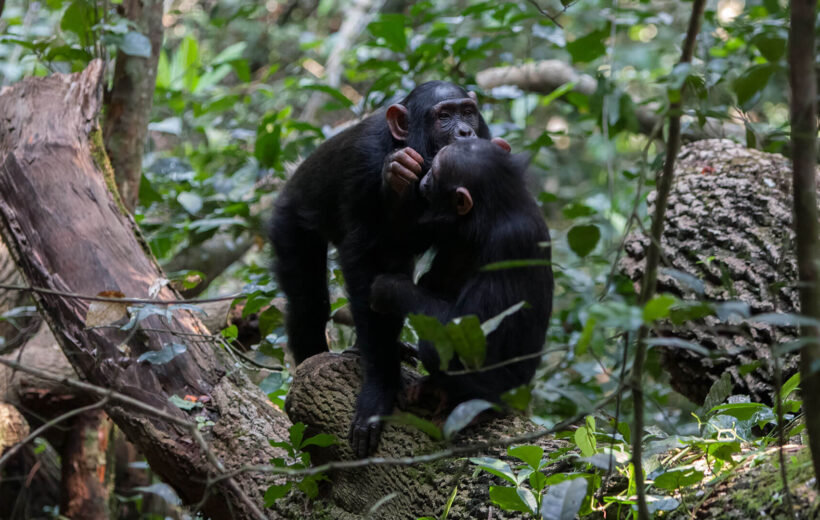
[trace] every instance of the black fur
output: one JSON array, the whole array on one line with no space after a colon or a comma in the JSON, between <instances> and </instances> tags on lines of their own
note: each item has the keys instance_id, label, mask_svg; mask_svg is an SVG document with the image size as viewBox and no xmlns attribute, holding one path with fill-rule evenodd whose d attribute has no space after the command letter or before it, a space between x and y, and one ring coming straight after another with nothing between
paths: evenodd
<instances>
[{"instance_id":1,"label":"black fur","mask_svg":"<svg viewBox=\"0 0 820 520\"><path fill-rule=\"evenodd\" d=\"M328 349L325 337L325 325L329 317L329 300L327 286L327 248L329 241L337 247L353 314L364 371L364 380L351 429L351 443L357 456L365 456L377 447L380 425L367 423L370 416L390 414L400 385L397 341L402 322L400 317L379 316L371 310L369 300L370 287L376 275L382 273L410 273L414 256L427 247L432 237L417 227L417 219L424 206L415 185L400 197L387 186L383 177L386 156L397 149L408 146L421 153L427 167L446 137L449 143L454 136L436 135L437 116L430 109L442 100L466 98L469 94L461 87L445 82L429 82L419 86L400 102L407 110L409 134L404 142L391 134L384 112L377 113L326 141L300 165L276 200L271 235L276 256L275 275L288 300L287 326L289 347L297 363ZM478 114L476 135L489 140L490 133L484 120Z\"/></svg>"},{"instance_id":2,"label":"black fur","mask_svg":"<svg viewBox=\"0 0 820 520\"><path fill-rule=\"evenodd\" d=\"M442 149L421 184L421 191L430 203L421 219L434 225L436 255L429 270L416 285L405 275L380 275L372 287L371 301L375 309L396 316L418 313L434 316L444 323L461 316L476 315L483 322L523 300L529 305L504 318L499 327L487 337L485 366L540 351L543 347L552 306L553 280L550 262L549 233L539 208L526 188L524 176L528 162L485 141L471 140L457 142ZM423 341L420 345L420 358L431 375L429 384L444 391L449 407L469 399L480 398L498 402L502 392L530 382L539 363L538 357L486 371L450 376L440 370L439 357L433 345ZM472 209L465 215L458 215L455 204L455 189L460 186L468 189L473 201ZM484 265L510 260L537 260L543 265L482 271ZM455 357L447 368L451 371L462 370L463 366Z\"/></svg>"}]
</instances>

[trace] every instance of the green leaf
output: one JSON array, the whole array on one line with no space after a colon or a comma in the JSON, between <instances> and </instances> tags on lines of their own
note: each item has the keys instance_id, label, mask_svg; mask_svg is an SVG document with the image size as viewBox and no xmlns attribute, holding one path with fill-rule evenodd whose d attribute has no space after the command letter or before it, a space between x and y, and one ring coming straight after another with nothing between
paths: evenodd
<instances>
[{"instance_id":1,"label":"green leaf","mask_svg":"<svg viewBox=\"0 0 820 520\"><path fill-rule=\"evenodd\" d=\"M583 63L590 62L603 55L606 51L604 41L609 35L609 29L599 29L566 44L566 49L570 54L574 63Z\"/></svg>"},{"instance_id":2,"label":"green leaf","mask_svg":"<svg viewBox=\"0 0 820 520\"><path fill-rule=\"evenodd\" d=\"M377 21L372 22L367 26L373 36L383 38L390 49L397 52L401 52L405 50L407 43L405 31L405 19L404 15L396 13L382 14Z\"/></svg>"},{"instance_id":3,"label":"green leaf","mask_svg":"<svg viewBox=\"0 0 820 520\"><path fill-rule=\"evenodd\" d=\"M525 301L521 301L505 310L481 324L481 329L485 337L497 329L503 320L503 319L524 307L526 303Z\"/></svg>"},{"instance_id":4,"label":"green leaf","mask_svg":"<svg viewBox=\"0 0 820 520\"><path fill-rule=\"evenodd\" d=\"M213 66L234 61L241 58L247 46L247 42L241 41L231 45L221 51L211 62Z\"/></svg>"},{"instance_id":5,"label":"green leaf","mask_svg":"<svg viewBox=\"0 0 820 520\"><path fill-rule=\"evenodd\" d=\"M259 383L259 387L266 395L274 392L280 389L284 383L284 379L281 372L272 372Z\"/></svg>"},{"instance_id":6,"label":"green leaf","mask_svg":"<svg viewBox=\"0 0 820 520\"><path fill-rule=\"evenodd\" d=\"M787 39L784 29L764 27L761 32L752 37L751 43L755 45L764 57L770 62L777 62L785 54Z\"/></svg>"},{"instance_id":7,"label":"green leaf","mask_svg":"<svg viewBox=\"0 0 820 520\"><path fill-rule=\"evenodd\" d=\"M71 32L77 35L83 45L89 45L91 35L90 33L94 18L93 4L87 0L74 0L68 7L64 13L59 25L62 30Z\"/></svg>"},{"instance_id":8,"label":"green leaf","mask_svg":"<svg viewBox=\"0 0 820 520\"><path fill-rule=\"evenodd\" d=\"M156 87L166 89L170 87L171 81L171 75L170 64L165 50L161 50L159 56L157 72Z\"/></svg>"},{"instance_id":9,"label":"green leaf","mask_svg":"<svg viewBox=\"0 0 820 520\"><path fill-rule=\"evenodd\" d=\"M130 31L124 35L122 41L119 45L119 49L125 54L138 57L149 58L151 57L152 47L150 40L143 34L135 31Z\"/></svg>"},{"instance_id":10,"label":"green leaf","mask_svg":"<svg viewBox=\"0 0 820 520\"><path fill-rule=\"evenodd\" d=\"M669 348L680 348L692 351L700 355L707 357L710 355L710 351L704 347L696 343L675 337L660 337L656 338L649 338L645 340L646 344L650 346L661 346Z\"/></svg>"},{"instance_id":11,"label":"green leaf","mask_svg":"<svg viewBox=\"0 0 820 520\"><path fill-rule=\"evenodd\" d=\"M423 432L433 439L440 440L443 438L441 429L432 422L419 417L414 414L405 412L390 415L382 418L386 422L411 426Z\"/></svg>"},{"instance_id":12,"label":"green leaf","mask_svg":"<svg viewBox=\"0 0 820 520\"><path fill-rule=\"evenodd\" d=\"M654 480L654 486L664 490L672 491L701 482L704 477L704 473L690 465L684 467L676 468L668 471L658 476Z\"/></svg>"},{"instance_id":13,"label":"green leaf","mask_svg":"<svg viewBox=\"0 0 820 520\"><path fill-rule=\"evenodd\" d=\"M168 363L174 358L187 351L186 345L178 343L166 343L159 351L149 351L142 354L137 358L137 362L148 362L152 364L159 365Z\"/></svg>"},{"instance_id":14,"label":"green leaf","mask_svg":"<svg viewBox=\"0 0 820 520\"><path fill-rule=\"evenodd\" d=\"M450 413L443 427L443 432L445 439L450 439L458 432L470 424L474 418L486 410L492 408L497 408L497 405L482 399L473 399L461 403Z\"/></svg>"},{"instance_id":15,"label":"green leaf","mask_svg":"<svg viewBox=\"0 0 820 520\"><path fill-rule=\"evenodd\" d=\"M565 481L550 487L542 499L541 508L541 518L544 520L573 520L580 509L587 492L588 484L584 478L577 478Z\"/></svg>"},{"instance_id":16,"label":"green leaf","mask_svg":"<svg viewBox=\"0 0 820 520\"><path fill-rule=\"evenodd\" d=\"M501 399L512 408L521 411L527 411L532 397L532 388L528 383L509 390L501 395Z\"/></svg>"},{"instance_id":17,"label":"green leaf","mask_svg":"<svg viewBox=\"0 0 820 520\"><path fill-rule=\"evenodd\" d=\"M750 403L732 403L715 406L708 411L711 413L717 413L731 416L743 421L751 419L757 412L769 409L765 404L748 402Z\"/></svg>"},{"instance_id":18,"label":"green leaf","mask_svg":"<svg viewBox=\"0 0 820 520\"><path fill-rule=\"evenodd\" d=\"M202 209L203 201L199 194L192 192L183 192L178 195L177 200L184 209L189 213L193 215L197 214Z\"/></svg>"},{"instance_id":19,"label":"green leaf","mask_svg":"<svg viewBox=\"0 0 820 520\"><path fill-rule=\"evenodd\" d=\"M440 360L440 370L446 370L454 354L454 347L445 326L436 318L423 315L412 314L407 317L410 324L416 332L420 340L424 340L432 342L438 352Z\"/></svg>"},{"instance_id":20,"label":"green leaf","mask_svg":"<svg viewBox=\"0 0 820 520\"><path fill-rule=\"evenodd\" d=\"M577 445L583 456L588 457L593 455L597 452L596 447L597 444L593 434L585 425L577 429L574 434L574 443Z\"/></svg>"},{"instance_id":21,"label":"green leaf","mask_svg":"<svg viewBox=\"0 0 820 520\"><path fill-rule=\"evenodd\" d=\"M739 77L735 79L732 85L738 100L738 104L742 106L747 104L755 95L763 90L766 86L775 69L771 64L761 64L752 66L743 72Z\"/></svg>"},{"instance_id":22,"label":"green leaf","mask_svg":"<svg viewBox=\"0 0 820 520\"><path fill-rule=\"evenodd\" d=\"M589 317L585 323L578 341L574 349L577 357L587 352L587 350L593 336L596 321L595 317Z\"/></svg>"},{"instance_id":23,"label":"green leaf","mask_svg":"<svg viewBox=\"0 0 820 520\"><path fill-rule=\"evenodd\" d=\"M488 457L474 457L469 460L480 468L509 482L515 485L517 484L515 475L507 463L497 459Z\"/></svg>"},{"instance_id":24,"label":"green leaf","mask_svg":"<svg viewBox=\"0 0 820 520\"><path fill-rule=\"evenodd\" d=\"M489 492L490 500L500 508L507 511L517 511L525 513L532 513L529 507L519 496L515 487L499 486L490 486Z\"/></svg>"},{"instance_id":25,"label":"green leaf","mask_svg":"<svg viewBox=\"0 0 820 520\"><path fill-rule=\"evenodd\" d=\"M538 505L534 495L529 489L522 487L517 487L516 492L523 503L527 505L528 512L534 515L537 514Z\"/></svg>"},{"instance_id":26,"label":"green leaf","mask_svg":"<svg viewBox=\"0 0 820 520\"><path fill-rule=\"evenodd\" d=\"M301 448L301 444L306 426L304 423L298 422L293 424L289 430L289 439L292 445L297 449Z\"/></svg>"},{"instance_id":27,"label":"green leaf","mask_svg":"<svg viewBox=\"0 0 820 520\"><path fill-rule=\"evenodd\" d=\"M544 451L542 447L530 445L525 445L521 446L508 448L507 451L508 455L519 459L535 470L539 469L544 453Z\"/></svg>"},{"instance_id":28,"label":"green leaf","mask_svg":"<svg viewBox=\"0 0 820 520\"><path fill-rule=\"evenodd\" d=\"M293 484L292 482L287 482L286 484L278 485L271 485L266 491L264 495L264 503L266 508L274 507L273 506L277 500L286 496Z\"/></svg>"},{"instance_id":29,"label":"green leaf","mask_svg":"<svg viewBox=\"0 0 820 520\"><path fill-rule=\"evenodd\" d=\"M195 408L199 408L203 406L201 403L184 399L176 395L171 395L168 399L169 402L174 405L183 410L189 411Z\"/></svg>"},{"instance_id":30,"label":"green leaf","mask_svg":"<svg viewBox=\"0 0 820 520\"><path fill-rule=\"evenodd\" d=\"M797 390L800 383L800 374L801 373L797 372L784 383L781 388L780 393L783 400L787 399L793 391Z\"/></svg>"},{"instance_id":31,"label":"green leaf","mask_svg":"<svg viewBox=\"0 0 820 520\"><path fill-rule=\"evenodd\" d=\"M344 107L349 107L353 106L353 102L349 99L340 91L330 86L318 84L305 84L300 86L302 89L320 91L329 95L342 105Z\"/></svg>"},{"instance_id":32,"label":"green leaf","mask_svg":"<svg viewBox=\"0 0 820 520\"><path fill-rule=\"evenodd\" d=\"M646 305L643 310L643 319L645 323L650 324L657 320L666 318L669 316L670 308L677 303L678 300L673 296L668 294L660 294L662 295L657 295L650 301Z\"/></svg>"},{"instance_id":33,"label":"green leaf","mask_svg":"<svg viewBox=\"0 0 820 520\"><path fill-rule=\"evenodd\" d=\"M338 440L336 439L335 435L322 433L313 436L305 440L302 444L301 448L304 448L308 446L326 447L338 444Z\"/></svg>"},{"instance_id":34,"label":"green leaf","mask_svg":"<svg viewBox=\"0 0 820 520\"><path fill-rule=\"evenodd\" d=\"M730 373L728 371L722 373L721 377L713 383L704 401L702 409L705 410L710 410L724 402L732 393L733 385Z\"/></svg>"},{"instance_id":35,"label":"green leaf","mask_svg":"<svg viewBox=\"0 0 820 520\"><path fill-rule=\"evenodd\" d=\"M481 323L476 315L468 315L456 319L446 325L446 329L451 339L454 350L466 368L470 368L474 369L479 368L483 365L486 353L486 339L481 327Z\"/></svg>"},{"instance_id":36,"label":"green leaf","mask_svg":"<svg viewBox=\"0 0 820 520\"><path fill-rule=\"evenodd\" d=\"M599 241L601 234L599 228L595 225L578 225L572 227L568 233L567 237L570 249L581 258L585 257L593 251Z\"/></svg>"}]
</instances>

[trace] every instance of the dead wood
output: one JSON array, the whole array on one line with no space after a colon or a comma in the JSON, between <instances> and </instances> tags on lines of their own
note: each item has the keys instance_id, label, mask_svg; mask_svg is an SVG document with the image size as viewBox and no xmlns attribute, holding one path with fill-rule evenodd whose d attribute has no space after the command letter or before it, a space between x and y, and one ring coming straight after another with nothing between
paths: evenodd
<instances>
[{"instance_id":1,"label":"dead wood","mask_svg":"<svg viewBox=\"0 0 820 520\"><path fill-rule=\"evenodd\" d=\"M118 291L130 297L148 297L150 287L163 275L144 241L140 240L134 221L108 187L115 185L104 151L97 120L101 99L101 62L95 61L82 73L25 79L0 95L0 113L5 114L0 126L0 215L2 235L28 285L78 294L94 295L104 291ZM137 335L114 328L86 328L85 318L90 303L78 298L39 293L34 297L64 353L78 374L91 383L119 392L181 418L205 417L216 425L204 430L213 454L229 469L252 463L266 463L275 453L267 441L285 437L288 421L233 364L219 347L208 341L208 332L193 313L177 309L170 324L155 316L144 320ZM208 486L207 482L216 470L186 430L147 414L111 401L104 410L146 456L152 468L177 490L185 502L195 503L207 496L203 512L213 518L250 518L253 512L241 496L243 492L261 508L263 493L271 479L264 475L241 473L234 484L225 479ZM170 343L185 343L187 351L163 365L136 362L142 352L157 350ZM169 403L170 396L182 397L195 395L205 407L186 412ZM171 300L179 297L171 288L163 287L156 298Z\"/></svg>"}]
</instances>

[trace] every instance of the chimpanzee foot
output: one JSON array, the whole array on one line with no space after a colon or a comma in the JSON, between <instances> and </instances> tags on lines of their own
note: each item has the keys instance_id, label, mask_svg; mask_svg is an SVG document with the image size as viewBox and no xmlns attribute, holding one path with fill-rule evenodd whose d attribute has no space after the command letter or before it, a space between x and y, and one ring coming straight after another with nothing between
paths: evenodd
<instances>
[{"instance_id":1,"label":"chimpanzee foot","mask_svg":"<svg viewBox=\"0 0 820 520\"><path fill-rule=\"evenodd\" d=\"M388 415L392 412L397 389L365 382L357 402L348 438L352 450L356 458L365 458L375 451L378 446L383 425L378 419L371 422L370 418Z\"/></svg>"}]
</instances>

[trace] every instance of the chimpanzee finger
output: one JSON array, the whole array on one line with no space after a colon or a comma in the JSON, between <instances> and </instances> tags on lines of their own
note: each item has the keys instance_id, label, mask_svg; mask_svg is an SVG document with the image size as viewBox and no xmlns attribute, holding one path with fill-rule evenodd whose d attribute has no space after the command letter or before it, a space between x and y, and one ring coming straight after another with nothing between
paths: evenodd
<instances>
[{"instance_id":1,"label":"chimpanzee finger","mask_svg":"<svg viewBox=\"0 0 820 520\"><path fill-rule=\"evenodd\" d=\"M392 190L399 194L402 194L406 188L410 185L411 181L401 176L391 172L388 178L388 182Z\"/></svg>"},{"instance_id":2,"label":"chimpanzee finger","mask_svg":"<svg viewBox=\"0 0 820 520\"><path fill-rule=\"evenodd\" d=\"M408 155L420 166L423 164L424 160L423 158L417 151L410 147L405 147L402 151Z\"/></svg>"},{"instance_id":3,"label":"chimpanzee finger","mask_svg":"<svg viewBox=\"0 0 820 520\"><path fill-rule=\"evenodd\" d=\"M418 180L421 172L419 166L419 171L415 172L405 166L405 165L398 162L394 162L390 165L393 175L401 178L408 182L414 182Z\"/></svg>"},{"instance_id":4,"label":"chimpanzee finger","mask_svg":"<svg viewBox=\"0 0 820 520\"><path fill-rule=\"evenodd\" d=\"M499 146L507 152L511 152L511 147L505 139L497 137L496 138L492 138L491 142Z\"/></svg>"},{"instance_id":5,"label":"chimpanzee finger","mask_svg":"<svg viewBox=\"0 0 820 520\"><path fill-rule=\"evenodd\" d=\"M399 165L412 172L416 175L420 175L422 168L421 163L416 161L416 158L408 152L416 153L410 148L406 148L393 155L393 163L391 163L391 169L394 163Z\"/></svg>"},{"instance_id":6,"label":"chimpanzee finger","mask_svg":"<svg viewBox=\"0 0 820 520\"><path fill-rule=\"evenodd\" d=\"M380 439L381 432L382 426L380 421L370 424L368 430L368 438L367 451L364 456L365 457L369 455L376 450Z\"/></svg>"}]
</instances>

